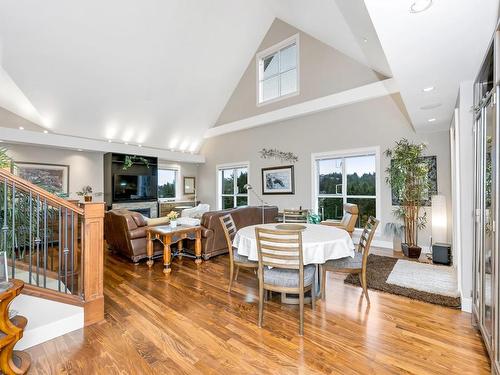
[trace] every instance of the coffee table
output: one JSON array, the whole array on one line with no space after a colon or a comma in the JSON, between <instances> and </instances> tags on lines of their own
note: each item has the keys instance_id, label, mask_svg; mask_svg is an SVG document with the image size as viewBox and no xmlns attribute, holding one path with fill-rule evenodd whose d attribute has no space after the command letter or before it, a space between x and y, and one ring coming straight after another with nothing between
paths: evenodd
<instances>
[{"instance_id":1,"label":"coffee table","mask_svg":"<svg viewBox=\"0 0 500 375\"><path fill-rule=\"evenodd\" d=\"M188 239L195 240L195 264L201 264L201 226L196 226L180 225L174 228L168 225L149 227L146 229L147 235L147 244L146 251L148 258L147 264L150 269L153 265L153 241L156 240L160 241L163 245L163 259L164 267L163 271L167 276L171 271L171 264L172 256L171 245L177 243L178 252L176 255L182 258L183 246L183 240Z\"/></svg>"}]
</instances>

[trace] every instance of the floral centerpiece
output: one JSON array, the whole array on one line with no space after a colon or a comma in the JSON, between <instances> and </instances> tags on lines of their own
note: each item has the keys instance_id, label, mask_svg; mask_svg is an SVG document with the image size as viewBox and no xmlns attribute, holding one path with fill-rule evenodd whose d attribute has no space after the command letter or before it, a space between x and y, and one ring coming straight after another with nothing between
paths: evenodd
<instances>
[{"instance_id":1,"label":"floral centerpiece","mask_svg":"<svg viewBox=\"0 0 500 375\"><path fill-rule=\"evenodd\" d=\"M165 216L169 219L170 223L170 225L173 229L174 228L177 226L177 219L179 215L179 213L175 211L171 211Z\"/></svg>"}]
</instances>

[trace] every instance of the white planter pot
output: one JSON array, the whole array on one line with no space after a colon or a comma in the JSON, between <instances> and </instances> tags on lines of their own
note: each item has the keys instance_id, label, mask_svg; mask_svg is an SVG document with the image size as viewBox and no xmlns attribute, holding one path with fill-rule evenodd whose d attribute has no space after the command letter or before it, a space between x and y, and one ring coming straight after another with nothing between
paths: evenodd
<instances>
[{"instance_id":1,"label":"white planter pot","mask_svg":"<svg viewBox=\"0 0 500 375\"><path fill-rule=\"evenodd\" d=\"M170 224L171 228L176 228L177 226L177 222L176 220L172 220L171 222L170 220Z\"/></svg>"}]
</instances>

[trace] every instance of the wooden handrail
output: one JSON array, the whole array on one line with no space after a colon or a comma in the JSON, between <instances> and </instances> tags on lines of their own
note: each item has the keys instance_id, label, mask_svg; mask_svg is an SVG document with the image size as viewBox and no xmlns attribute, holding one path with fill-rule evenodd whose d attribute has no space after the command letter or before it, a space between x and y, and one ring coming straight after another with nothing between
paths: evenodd
<instances>
[{"instance_id":1,"label":"wooden handrail","mask_svg":"<svg viewBox=\"0 0 500 375\"><path fill-rule=\"evenodd\" d=\"M76 205L45 190L9 172L4 169L0 169L0 178L4 180L6 179L9 184L15 183L17 189L20 187L26 190L34 193L47 200L51 204L57 205L68 209L78 214L82 215L84 214L84 210ZM1 184L4 181L0 181Z\"/></svg>"}]
</instances>

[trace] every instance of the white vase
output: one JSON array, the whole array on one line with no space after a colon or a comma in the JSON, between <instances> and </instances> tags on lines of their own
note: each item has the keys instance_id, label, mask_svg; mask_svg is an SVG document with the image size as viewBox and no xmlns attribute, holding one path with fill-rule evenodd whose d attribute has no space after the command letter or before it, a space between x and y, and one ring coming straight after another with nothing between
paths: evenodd
<instances>
[{"instance_id":1,"label":"white vase","mask_svg":"<svg viewBox=\"0 0 500 375\"><path fill-rule=\"evenodd\" d=\"M176 228L177 226L177 221L175 220L171 220L170 223L171 228Z\"/></svg>"}]
</instances>

